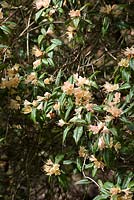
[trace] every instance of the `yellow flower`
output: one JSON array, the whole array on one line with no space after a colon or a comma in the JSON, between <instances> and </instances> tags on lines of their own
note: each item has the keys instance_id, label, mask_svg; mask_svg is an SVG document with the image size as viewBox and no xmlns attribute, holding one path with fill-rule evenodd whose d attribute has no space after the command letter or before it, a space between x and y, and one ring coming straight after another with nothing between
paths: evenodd
<instances>
[{"instance_id":1,"label":"yellow flower","mask_svg":"<svg viewBox=\"0 0 134 200\"><path fill-rule=\"evenodd\" d=\"M109 93L119 89L119 85L117 84L111 84L107 82L103 85L103 86L107 93Z\"/></svg>"},{"instance_id":2,"label":"yellow flower","mask_svg":"<svg viewBox=\"0 0 134 200\"><path fill-rule=\"evenodd\" d=\"M74 36L76 32L76 28L71 26L68 26L66 34L68 37L69 41L71 41L71 40Z\"/></svg>"},{"instance_id":3,"label":"yellow flower","mask_svg":"<svg viewBox=\"0 0 134 200\"><path fill-rule=\"evenodd\" d=\"M22 111L24 114L28 114L32 112L32 107L31 106L27 106L23 108Z\"/></svg>"},{"instance_id":4,"label":"yellow flower","mask_svg":"<svg viewBox=\"0 0 134 200\"><path fill-rule=\"evenodd\" d=\"M58 111L60 108L60 102L58 102L54 104L53 107L55 111Z\"/></svg>"},{"instance_id":5,"label":"yellow flower","mask_svg":"<svg viewBox=\"0 0 134 200\"><path fill-rule=\"evenodd\" d=\"M94 163L94 166L98 169L102 168L100 169L104 170L104 163L102 161L98 161L93 154L92 156L91 154L90 161Z\"/></svg>"},{"instance_id":6,"label":"yellow flower","mask_svg":"<svg viewBox=\"0 0 134 200\"><path fill-rule=\"evenodd\" d=\"M36 85L37 83L37 77L35 72L32 72L32 73L28 75L25 81L26 84L30 83Z\"/></svg>"},{"instance_id":7,"label":"yellow flower","mask_svg":"<svg viewBox=\"0 0 134 200\"><path fill-rule=\"evenodd\" d=\"M114 146L114 147L117 153L119 150L120 148L121 150L121 145L118 141Z\"/></svg>"},{"instance_id":8,"label":"yellow flower","mask_svg":"<svg viewBox=\"0 0 134 200\"><path fill-rule=\"evenodd\" d=\"M13 99L11 99L10 102L9 108L12 109L16 110L20 109L20 103L17 101Z\"/></svg>"},{"instance_id":9,"label":"yellow flower","mask_svg":"<svg viewBox=\"0 0 134 200\"><path fill-rule=\"evenodd\" d=\"M47 173L46 174L50 176L54 174L55 175L60 175L61 173L60 168L59 170L60 165L55 163L54 164L50 158L49 161L48 159L45 165L43 165L43 171Z\"/></svg>"},{"instance_id":10,"label":"yellow flower","mask_svg":"<svg viewBox=\"0 0 134 200\"><path fill-rule=\"evenodd\" d=\"M3 19L3 15L2 8L0 8L0 20Z\"/></svg>"},{"instance_id":11,"label":"yellow flower","mask_svg":"<svg viewBox=\"0 0 134 200\"><path fill-rule=\"evenodd\" d=\"M35 57L39 57L43 55L43 52L35 45L32 49L32 53Z\"/></svg>"},{"instance_id":12,"label":"yellow flower","mask_svg":"<svg viewBox=\"0 0 134 200\"><path fill-rule=\"evenodd\" d=\"M69 13L70 17L80 17L81 16L80 11L81 10L71 10Z\"/></svg>"},{"instance_id":13,"label":"yellow flower","mask_svg":"<svg viewBox=\"0 0 134 200\"><path fill-rule=\"evenodd\" d=\"M98 148L101 150L103 150L106 146L103 136L102 135L99 139L98 144Z\"/></svg>"},{"instance_id":14,"label":"yellow flower","mask_svg":"<svg viewBox=\"0 0 134 200\"><path fill-rule=\"evenodd\" d=\"M48 7L51 1L52 0L36 0L35 3L35 5L38 10L43 7L46 8Z\"/></svg>"},{"instance_id":15,"label":"yellow flower","mask_svg":"<svg viewBox=\"0 0 134 200\"><path fill-rule=\"evenodd\" d=\"M74 91L74 84L72 84L68 81L64 82L64 85L62 87L63 92L64 92L68 95L72 95Z\"/></svg>"},{"instance_id":16,"label":"yellow flower","mask_svg":"<svg viewBox=\"0 0 134 200\"><path fill-rule=\"evenodd\" d=\"M63 126L67 123L63 120L61 118L58 123L58 126L62 127Z\"/></svg>"},{"instance_id":17,"label":"yellow flower","mask_svg":"<svg viewBox=\"0 0 134 200\"><path fill-rule=\"evenodd\" d=\"M119 61L118 66L123 67L128 67L129 65L129 59L123 58L122 58L120 62Z\"/></svg>"},{"instance_id":18,"label":"yellow flower","mask_svg":"<svg viewBox=\"0 0 134 200\"><path fill-rule=\"evenodd\" d=\"M77 153L79 153L79 157L83 157L83 158L89 155L88 154L88 153L84 146L80 146L79 152Z\"/></svg>"},{"instance_id":19,"label":"yellow flower","mask_svg":"<svg viewBox=\"0 0 134 200\"><path fill-rule=\"evenodd\" d=\"M133 46L129 48L127 46L126 50L123 51L124 55L128 57L129 58L134 57L134 46Z\"/></svg>"},{"instance_id":20,"label":"yellow flower","mask_svg":"<svg viewBox=\"0 0 134 200\"><path fill-rule=\"evenodd\" d=\"M120 192L121 194L121 189L118 187L114 187L110 189L110 192L112 196L115 195L119 194Z\"/></svg>"},{"instance_id":21,"label":"yellow flower","mask_svg":"<svg viewBox=\"0 0 134 200\"><path fill-rule=\"evenodd\" d=\"M40 64L41 66L41 59L37 59L37 60L33 62L33 69L36 69Z\"/></svg>"},{"instance_id":22,"label":"yellow flower","mask_svg":"<svg viewBox=\"0 0 134 200\"><path fill-rule=\"evenodd\" d=\"M113 117L117 117L115 118L120 117L121 113L122 115L122 110L116 107L116 106L112 106L107 108L107 112L111 113Z\"/></svg>"}]
</instances>

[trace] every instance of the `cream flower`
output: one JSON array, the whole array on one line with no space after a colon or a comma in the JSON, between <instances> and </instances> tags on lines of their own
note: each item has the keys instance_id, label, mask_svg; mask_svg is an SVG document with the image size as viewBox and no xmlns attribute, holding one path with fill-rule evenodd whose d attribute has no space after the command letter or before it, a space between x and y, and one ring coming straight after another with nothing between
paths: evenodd
<instances>
[{"instance_id":1,"label":"cream flower","mask_svg":"<svg viewBox=\"0 0 134 200\"><path fill-rule=\"evenodd\" d=\"M120 62L119 61L118 66L123 67L128 67L129 65L129 59L123 58L122 58Z\"/></svg>"},{"instance_id":2,"label":"cream flower","mask_svg":"<svg viewBox=\"0 0 134 200\"><path fill-rule=\"evenodd\" d=\"M3 19L3 15L2 8L0 8L0 20Z\"/></svg>"},{"instance_id":3,"label":"cream flower","mask_svg":"<svg viewBox=\"0 0 134 200\"><path fill-rule=\"evenodd\" d=\"M121 194L121 189L118 187L114 187L110 189L110 192L112 196L115 195L119 194L120 192Z\"/></svg>"},{"instance_id":4,"label":"cream flower","mask_svg":"<svg viewBox=\"0 0 134 200\"><path fill-rule=\"evenodd\" d=\"M71 10L69 13L70 17L80 17L81 16L80 11L81 10Z\"/></svg>"},{"instance_id":5,"label":"cream flower","mask_svg":"<svg viewBox=\"0 0 134 200\"><path fill-rule=\"evenodd\" d=\"M107 82L103 85L103 86L107 93L109 93L119 89L119 85L117 84L111 84Z\"/></svg>"},{"instance_id":6,"label":"cream flower","mask_svg":"<svg viewBox=\"0 0 134 200\"><path fill-rule=\"evenodd\" d=\"M134 57L134 47L133 46L129 48L128 47L123 51L124 55L128 57L129 58Z\"/></svg>"},{"instance_id":7,"label":"cream flower","mask_svg":"<svg viewBox=\"0 0 134 200\"><path fill-rule=\"evenodd\" d=\"M79 152L77 153L79 153L79 157L83 157L83 158L89 155L88 154L88 153L84 146L80 146Z\"/></svg>"},{"instance_id":8,"label":"cream flower","mask_svg":"<svg viewBox=\"0 0 134 200\"><path fill-rule=\"evenodd\" d=\"M46 164L42 165L44 166L42 167L44 172L46 172L46 174L50 176L53 175L60 175L61 173L60 168L59 170L60 165L52 162L50 158L49 160L47 160Z\"/></svg>"},{"instance_id":9,"label":"cream flower","mask_svg":"<svg viewBox=\"0 0 134 200\"><path fill-rule=\"evenodd\" d=\"M104 163L102 161L98 161L93 154L92 156L91 154L90 161L94 163L94 166L98 169L102 168L100 169L104 170Z\"/></svg>"},{"instance_id":10,"label":"cream flower","mask_svg":"<svg viewBox=\"0 0 134 200\"><path fill-rule=\"evenodd\" d=\"M43 7L46 8L50 5L51 0L36 0L35 3L35 5L38 10Z\"/></svg>"},{"instance_id":11,"label":"cream flower","mask_svg":"<svg viewBox=\"0 0 134 200\"><path fill-rule=\"evenodd\" d=\"M103 150L106 146L103 136L102 135L99 139L98 144L98 148L101 150Z\"/></svg>"},{"instance_id":12,"label":"cream flower","mask_svg":"<svg viewBox=\"0 0 134 200\"><path fill-rule=\"evenodd\" d=\"M74 91L74 84L72 84L68 81L64 82L64 85L62 87L63 92L64 92L69 95L72 95Z\"/></svg>"},{"instance_id":13,"label":"cream flower","mask_svg":"<svg viewBox=\"0 0 134 200\"><path fill-rule=\"evenodd\" d=\"M35 44L34 47L32 49L32 53L35 57L39 57L43 55L43 53Z\"/></svg>"},{"instance_id":14,"label":"cream flower","mask_svg":"<svg viewBox=\"0 0 134 200\"><path fill-rule=\"evenodd\" d=\"M31 106L27 106L23 108L22 111L24 114L28 114L32 112L32 107Z\"/></svg>"},{"instance_id":15,"label":"cream flower","mask_svg":"<svg viewBox=\"0 0 134 200\"><path fill-rule=\"evenodd\" d=\"M62 127L63 126L67 123L62 119L60 119L58 123L58 126Z\"/></svg>"}]
</instances>

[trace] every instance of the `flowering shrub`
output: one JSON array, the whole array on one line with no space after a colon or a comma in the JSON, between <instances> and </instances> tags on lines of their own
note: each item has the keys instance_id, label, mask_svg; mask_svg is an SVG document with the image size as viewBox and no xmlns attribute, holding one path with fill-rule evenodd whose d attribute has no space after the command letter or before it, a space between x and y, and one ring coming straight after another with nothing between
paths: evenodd
<instances>
[{"instance_id":1,"label":"flowering shrub","mask_svg":"<svg viewBox=\"0 0 134 200\"><path fill-rule=\"evenodd\" d=\"M134 105L133 101L134 95L133 77L134 73L134 66L133 25L131 22L133 18L133 13L131 10L131 2L127 3L122 2L117 4L105 2L83 1L78 1L70 0L66 1L52 0L36 0L29 5L25 2L23 4L12 2L2 2L0 10L0 28L1 34L0 39L1 43L0 47L1 79L0 83L1 103L0 111L1 119L1 130L0 149L2 152L0 167L3 171L3 162L8 163L9 167L6 174L9 179L7 189L2 191L2 198L9 199L4 193L11 192L12 200L16 194L18 199L34 198L31 194L37 184L34 177L38 177L40 181L42 176L51 189L57 181L66 191L72 181L72 175L79 175L79 179L75 184L91 185L92 183L97 187L98 196L94 196L94 200L101 200L105 199L116 200L132 200L134 191L134 161L133 157L134 141L134 125L133 121L134 113ZM27 192L22 192L22 188L26 188ZM26 21L23 25L21 21ZM4 173L2 170L2 175L4 178ZM21 20L19 19L22 14Z\"/></svg>"}]
</instances>

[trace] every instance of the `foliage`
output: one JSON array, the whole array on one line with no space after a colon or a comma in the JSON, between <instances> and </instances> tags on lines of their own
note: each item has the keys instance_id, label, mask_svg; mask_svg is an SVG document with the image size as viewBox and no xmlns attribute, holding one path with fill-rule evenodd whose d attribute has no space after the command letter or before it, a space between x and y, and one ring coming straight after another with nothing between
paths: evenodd
<instances>
[{"instance_id":1,"label":"foliage","mask_svg":"<svg viewBox=\"0 0 134 200\"><path fill-rule=\"evenodd\" d=\"M134 144L134 126L133 121L134 113L133 109L134 105L133 101L134 95L133 77L134 73L134 50L133 43L134 29L132 21L134 16L132 8L133 4L122 1L103 1L47 0L37 0L30 3L12 0L12 1L2 1L0 12L0 60L1 80L0 84L1 106L0 105L1 127L0 150L1 152L0 171L3 183L0 183L1 199L17 199L38 198L34 197L37 184L42 186L42 179L48 189L45 199L49 199L53 198L52 191L57 183L67 191L72 182L72 176L79 175L79 179L75 184L89 185L92 183L98 187L98 195L93 199L98 200L108 199L116 200L132 199L134 190L133 178L134 162L133 154ZM9 198L7 193L11 193ZM37 190L40 191L39 185Z\"/></svg>"}]
</instances>

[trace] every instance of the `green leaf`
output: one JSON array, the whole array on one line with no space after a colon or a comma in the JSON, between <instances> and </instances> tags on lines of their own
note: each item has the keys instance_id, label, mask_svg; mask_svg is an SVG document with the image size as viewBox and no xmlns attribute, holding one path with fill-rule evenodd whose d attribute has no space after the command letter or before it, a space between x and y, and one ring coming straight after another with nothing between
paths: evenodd
<instances>
[{"instance_id":1,"label":"green leaf","mask_svg":"<svg viewBox=\"0 0 134 200\"><path fill-rule=\"evenodd\" d=\"M45 52L47 53L53 50L54 50L55 47L57 47L57 45L53 43L54 44L52 44L46 48Z\"/></svg>"},{"instance_id":2,"label":"green leaf","mask_svg":"<svg viewBox=\"0 0 134 200\"><path fill-rule=\"evenodd\" d=\"M6 34L11 34L11 31L7 26L3 25L1 27L0 25L0 29Z\"/></svg>"},{"instance_id":3,"label":"green leaf","mask_svg":"<svg viewBox=\"0 0 134 200\"><path fill-rule=\"evenodd\" d=\"M123 80L129 82L130 78L130 72L129 72L124 69L123 71L122 69L122 76Z\"/></svg>"},{"instance_id":4,"label":"green leaf","mask_svg":"<svg viewBox=\"0 0 134 200\"><path fill-rule=\"evenodd\" d=\"M129 62L129 65L132 70L134 70L134 58L131 58Z\"/></svg>"},{"instance_id":5,"label":"green leaf","mask_svg":"<svg viewBox=\"0 0 134 200\"><path fill-rule=\"evenodd\" d=\"M74 130L74 132L73 137L76 143L77 144L81 137L83 133L83 126L77 126Z\"/></svg>"},{"instance_id":6,"label":"green leaf","mask_svg":"<svg viewBox=\"0 0 134 200\"><path fill-rule=\"evenodd\" d=\"M74 125L69 125L71 126L67 126L63 133L63 139L62 143L64 143L66 139L68 133L72 127Z\"/></svg>"},{"instance_id":7,"label":"green leaf","mask_svg":"<svg viewBox=\"0 0 134 200\"><path fill-rule=\"evenodd\" d=\"M75 116L68 121L72 123L86 124L88 123L83 119L81 119L76 116Z\"/></svg>"},{"instance_id":8,"label":"green leaf","mask_svg":"<svg viewBox=\"0 0 134 200\"><path fill-rule=\"evenodd\" d=\"M103 21L102 30L102 35L105 36L108 31L109 25L110 25L110 21L108 17L104 17Z\"/></svg>"},{"instance_id":9,"label":"green leaf","mask_svg":"<svg viewBox=\"0 0 134 200\"><path fill-rule=\"evenodd\" d=\"M78 157L77 159L77 167L80 172L81 172L82 168L82 163L80 159Z\"/></svg>"},{"instance_id":10,"label":"green leaf","mask_svg":"<svg viewBox=\"0 0 134 200\"><path fill-rule=\"evenodd\" d=\"M43 12L45 9L46 8L42 8L42 9L38 11L35 15L35 20L37 23L37 20L41 17Z\"/></svg>"},{"instance_id":11,"label":"green leaf","mask_svg":"<svg viewBox=\"0 0 134 200\"><path fill-rule=\"evenodd\" d=\"M73 19L73 23L76 29L78 27L80 20L80 18L78 17Z\"/></svg>"},{"instance_id":12,"label":"green leaf","mask_svg":"<svg viewBox=\"0 0 134 200\"><path fill-rule=\"evenodd\" d=\"M52 39L51 42L57 46L58 46L62 45L62 41L58 39Z\"/></svg>"},{"instance_id":13,"label":"green leaf","mask_svg":"<svg viewBox=\"0 0 134 200\"><path fill-rule=\"evenodd\" d=\"M120 90L129 89L131 87L129 83L124 83L126 84L121 85L119 89Z\"/></svg>"},{"instance_id":14,"label":"green leaf","mask_svg":"<svg viewBox=\"0 0 134 200\"><path fill-rule=\"evenodd\" d=\"M42 63L46 65L47 67L48 65L48 60L45 58L43 58L42 61Z\"/></svg>"},{"instance_id":15,"label":"green leaf","mask_svg":"<svg viewBox=\"0 0 134 200\"><path fill-rule=\"evenodd\" d=\"M0 49L7 48L9 47L6 45L0 44Z\"/></svg>"},{"instance_id":16,"label":"green leaf","mask_svg":"<svg viewBox=\"0 0 134 200\"><path fill-rule=\"evenodd\" d=\"M70 160L64 160L63 163L65 165L69 165L75 162L72 161Z\"/></svg>"},{"instance_id":17,"label":"green leaf","mask_svg":"<svg viewBox=\"0 0 134 200\"><path fill-rule=\"evenodd\" d=\"M95 166L92 170L92 175L94 178L97 172L97 168Z\"/></svg>"},{"instance_id":18,"label":"green leaf","mask_svg":"<svg viewBox=\"0 0 134 200\"><path fill-rule=\"evenodd\" d=\"M64 156L63 154L58 154L60 155L56 155L55 160L56 165L57 164L61 161L63 160Z\"/></svg>"},{"instance_id":19,"label":"green leaf","mask_svg":"<svg viewBox=\"0 0 134 200\"><path fill-rule=\"evenodd\" d=\"M31 118L35 124L36 120L36 108L32 108L31 117Z\"/></svg>"},{"instance_id":20,"label":"green leaf","mask_svg":"<svg viewBox=\"0 0 134 200\"><path fill-rule=\"evenodd\" d=\"M55 85L57 86L61 85L60 84L62 73L61 68L58 73L55 81Z\"/></svg>"},{"instance_id":21,"label":"green leaf","mask_svg":"<svg viewBox=\"0 0 134 200\"><path fill-rule=\"evenodd\" d=\"M43 39L44 39L44 35L39 35L38 38L38 44L40 45Z\"/></svg>"},{"instance_id":22,"label":"green leaf","mask_svg":"<svg viewBox=\"0 0 134 200\"><path fill-rule=\"evenodd\" d=\"M82 185L89 184L91 182L87 179L82 179L74 183L77 185Z\"/></svg>"},{"instance_id":23,"label":"green leaf","mask_svg":"<svg viewBox=\"0 0 134 200\"><path fill-rule=\"evenodd\" d=\"M51 58L47 58L47 60L49 64L49 65L54 67L54 63L52 59Z\"/></svg>"},{"instance_id":24,"label":"green leaf","mask_svg":"<svg viewBox=\"0 0 134 200\"><path fill-rule=\"evenodd\" d=\"M69 107L66 112L65 115L65 122L67 120L73 107L72 105L70 106Z\"/></svg>"}]
</instances>

